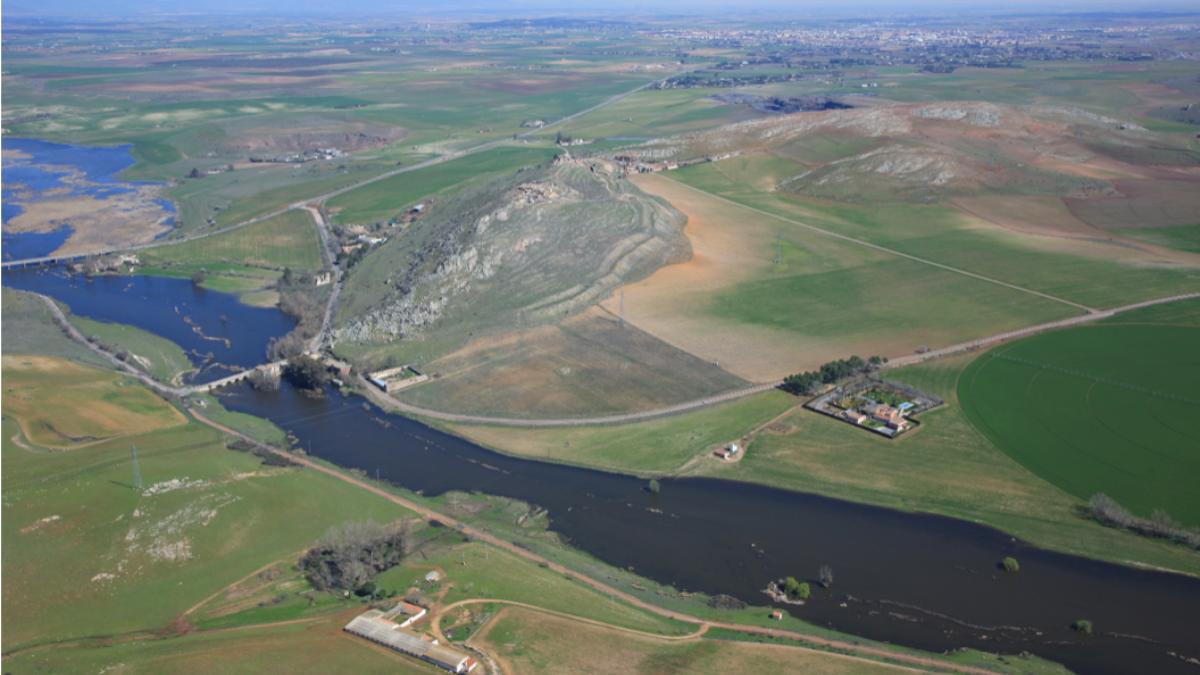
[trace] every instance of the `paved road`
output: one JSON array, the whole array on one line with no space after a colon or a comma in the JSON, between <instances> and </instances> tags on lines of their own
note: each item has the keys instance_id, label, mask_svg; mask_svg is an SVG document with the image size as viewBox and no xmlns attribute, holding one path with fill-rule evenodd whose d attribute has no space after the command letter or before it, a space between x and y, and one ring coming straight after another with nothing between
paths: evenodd
<instances>
[{"instance_id":1,"label":"paved road","mask_svg":"<svg viewBox=\"0 0 1200 675\"><path fill-rule=\"evenodd\" d=\"M328 226L320 205L309 204L304 207L312 216L316 225L321 242L325 266L333 274L332 287L323 314L320 328L310 341L308 347L310 352L317 352L330 341L332 320L342 288L344 279L343 271L336 263L336 241L329 231Z\"/></svg>"},{"instance_id":2,"label":"paved road","mask_svg":"<svg viewBox=\"0 0 1200 675\"><path fill-rule=\"evenodd\" d=\"M631 413L596 417L531 419L483 416L445 412L403 402L381 391L362 377L358 382L369 398L382 407L410 415L457 423L535 428L610 425L630 423L672 415L708 407L763 392L778 387L783 381L764 383L667 407ZM1097 321L1141 308L1200 297L1198 292L1149 300L1106 310L1094 310L1087 314L996 334L919 354L908 355L891 359L885 368L897 368L951 355L976 350L1002 342L1051 330Z\"/></svg>"},{"instance_id":3,"label":"paved road","mask_svg":"<svg viewBox=\"0 0 1200 675\"><path fill-rule=\"evenodd\" d=\"M825 649L830 649L857 655L884 659L920 668L977 674L989 674L993 671L915 655L882 647L870 646L839 640L819 637L787 630L709 620L657 606L636 596L560 564L494 535L395 494L375 485L301 455L292 454L264 444L242 433L213 421L194 410L189 410L195 419L225 433L239 438L261 449L369 492L411 511L423 518L455 529L465 535L496 547L585 585L610 597L665 618L710 628L715 627L751 634L787 639Z\"/></svg>"},{"instance_id":4,"label":"paved road","mask_svg":"<svg viewBox=\"0 0 1200 675\"><path fill-rule=\"evenodd\" d=\"M521 427L562 427L622 424L671 415L719 404L770 390L778 386L780 382L764 383L667 407L646 411L606 416L570 418L553 418L531 419L483 416L445 412L403 402L384 392L361 376L358 383L370 399L382 408L397 411L405 414L450 422Z\"/></svg>"},{"instance_id":5,"label":"paved road","mask_svg":"<svg viewBox=\"0 0 1200 675\"><path fill-rule=\"evenodd\" d=\"M266 220L291 210L305 208L314 203L321 204L332 198L370 184L405 173L426 168L505 145L511 141L509 137L504 137L459 150L455 150L417 163L396 168L332 191L289 204L262 215L221 228L176 238L149 242L144 244L117 248L99 249L83 254L57 256L53 255L1 262L0 268L5 268L73 261L84 257L122 252L134 252L193 241L223 234ZM592 106L561 118L536 129L518 133L515 139L522 139L568 122L612 104L656 84L656 80L610 97Z\"/></svg>"},{"instance_id":6,"label":"paved road","mask_svg":"<svg viewBox=\"0 0 1200 675\"><path fill-rule=\"evenodd\" d=\"M1088 314L1001 333L920 354L916 354L890 359L887 368L896 368L956 354L971 351L1002 342L1047 331L1096 321L1146 307L1190 299L1200 298L1199 292L1149 300L1105 310L1095 310Z\"/></svg>"}]
</instances>

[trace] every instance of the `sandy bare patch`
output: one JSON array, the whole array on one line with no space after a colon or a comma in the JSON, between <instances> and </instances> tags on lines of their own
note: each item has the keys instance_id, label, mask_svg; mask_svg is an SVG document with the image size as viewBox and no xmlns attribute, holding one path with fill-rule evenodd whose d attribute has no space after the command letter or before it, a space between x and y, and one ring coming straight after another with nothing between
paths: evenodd
<instances>
[{"instance_id":1,"label":"sandy bare patch","mask_svg":"<svg viewBox=\"0 0 1200 675\"><path fill-rule=\"evenodd\" d=\"M771 265L770 250L778 222L705 195L658 175L648 174L633 178L634 183L647 193L664 198L689 218L684 232L693 246L692 260L662 268L645 280L625 286L601 305L614 314L621 312L621 291L624 295L624 315L629 322L654 336L751 381L769 381L794 371L798 365L818 364L845 351L845 344L801 337L783 330L724 322L709 316L704 310L713 294L752 278L757 271Z\"/></svg>"}]
</instances>

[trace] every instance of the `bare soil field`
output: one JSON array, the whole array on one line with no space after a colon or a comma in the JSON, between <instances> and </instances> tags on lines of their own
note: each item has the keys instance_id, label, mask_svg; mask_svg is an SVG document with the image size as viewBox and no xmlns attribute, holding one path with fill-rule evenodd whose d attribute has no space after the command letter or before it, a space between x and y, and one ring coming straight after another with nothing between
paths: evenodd
<instances>
[{"instance_id":1,"label":"bare soil field","mask_svg":"<svg viewBox=\"0 0 1200 675\"><path fill-rule=\"evenodd\" d=\"M661 268L647 279L627 286L600 304L614 314L621 312L621 292L624 296L624 313L626 320L669 343L711 361L748 380L763 381L771 379L779 373L779 362L792 362L806 358L811 350L790 341L780 340L776 331L721 324L692 309L706 302L711 294L752 278L757 271L768 266L774 225L769 221L684 187L661 176L646 174L631 179L643 191L666 200L688 217L684 232L691 242L693 254L690 261Z\"/></svg>"}]
</instances>

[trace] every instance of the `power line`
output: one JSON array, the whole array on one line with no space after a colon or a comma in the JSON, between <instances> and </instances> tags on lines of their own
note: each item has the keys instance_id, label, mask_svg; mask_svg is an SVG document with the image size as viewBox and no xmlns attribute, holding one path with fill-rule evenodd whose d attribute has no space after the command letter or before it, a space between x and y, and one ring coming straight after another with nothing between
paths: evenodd
<instances>
[{"instance_id":1,"label":"power line","mask_svg":"<svg viewBox=\"0 0 1200 675\"><path fill-rule=\"evenodd\" d=\"M141 492L143 486L142 479L138 461L136 445L131 445L132 478L134 490Z\"/></svg>"}]
</instances>

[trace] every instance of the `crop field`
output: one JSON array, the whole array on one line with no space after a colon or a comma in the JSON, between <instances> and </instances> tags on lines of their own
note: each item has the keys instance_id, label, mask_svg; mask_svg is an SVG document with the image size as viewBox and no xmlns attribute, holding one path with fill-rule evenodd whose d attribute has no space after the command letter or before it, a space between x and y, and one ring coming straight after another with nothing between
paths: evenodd
<instances>
[{"instance_id":1,"label":"crop field","mask_svg":"<svg viewBox=\"0 0 1200 675\"><path fill-rule=\"evenodd\" d=\"M1083 225L1084 231L1069 233L1051 230L1055 225L1040 218L1045 213L1035 210L1028 226L1020 230L1008 219L1001 224L948 206L886 203L868 204L829 203L793 195L769 194L746 184L747 178L729 179L718 162L677 171L671 177L697 188L755 208L905 253L1081 304L1102 308L1185 292L1200 284L1200 257L1186 251L1136 250L1136 240L1112 241L1112 234ZM1022 201L1011 197L1003 202L1007 214L1020 213Z\"/></svg>"},{"instance_id":2,"label":"crop field","mask_svg":"<svg viewBox=\"0 0 1200 675\"><path fill-rule=\"evenodd\" d=\"M560 323L481 340L420 367L437 379L398 394L404 401L437 409L485 415L551 417L627 412L671 405L747 385L745 381L637 329L594 310ZM498 398L495 391L506 392Z\"/></svg>"},{"instance_id":3,"label":"crop field","mask_svg":"<svg viewBox=\"0 0 1200 675\"><path fill-rule=\"evenodd\" d=\"M214 265L229 264L271 268L277 270L288 268L297 271L317 270L322 264L318 234L310 213L300 210L292 210L266 220L226 233L176 245L156 248L142 252L139 256L147 265L179 267L188 271Z\"/></svg>"},{"instance_id":4,"label":"crop field","mask_svg":"<svg viewBox=\"0 0 1200 675\"><path fill-rule=\"evenodd\" d=\"M4 415L16 421L22 436L35 445L58 450L78 448L100 442L177 426L185 423L185 418L170 405L129 378L57 358L28 355L6 354L2 358L5 386Z\"/></svg>"},{"instance_id":5,"label":"crop field","mask_svg":"<svg viewBox=\"0 0 1200 675\"><path fill-rule=\"evenodd\" d=\"M1010 328L1071 316L1077 308L823 235L693 190L662 175L638 178L641 188L670 202L690 217L685 232L694 247L692 261L663 268L647 279L624 287L626 317L632 324L749 380L766 381L853 353L897 356L924 346L947 345ZM616 312L616 299L608 299L604 307Z\"/></svg>"},{"instance_id":6,"label":"crop field","mask_svg":"<svg viewBox=\"0 0 1200 675\"><path fill-rule=\"evenodd\" d=\"M974 357L966 355L886 372L886 376L943 398L947 404L921 416L922 427L897 441L862 433L835 419L798 408L756 434L740 462L702 461L687 466L683 475L701 475L759 483L899 509L935 513L985 523L1040 546L1117 562L1135 560L1188 572L1200 571L1196 555L1182 547L1101 526L1078 512L1085 502L1055 487L1006 454L974 427L956 393L964 369ZM659 442L657 435L642 434L643 441L652 447ZM573 440L572 445L583 445L586 440ZM688 415L678 418L683 425Z\"/></svg>"},{"instance_id":7,"label":"crop field","mask_svg":"<svg viewBox=\"0 0 1200 675\"><path fill-rule=\"evenodd\" d=\"M802 672L825 675L912 672L908 669L858 658L781 645L748 643L702 638L680 642L629 633L520 608L504 608L483 628L474 640L513 672L564 673L663 673L667 672L708 673Z\"/></svg>"},{"instance_id":8,"label":"crop field","mask_svg":"<svg viewBox=\"0 0 1200 675\"><path fill-rule=\"evenodd\" d=\"M401 214L402 209L421 199L435 194L447 188L460 186L465 182L491 174L514 171L522 167L547 161L556 154L555 150L544 148L503 147L393 177L370 184L338 196L327 203L335 223L365 223L382 221Z\"/></svg>"},{"instance_id":9,"label":"crop field","mask_svg":"<svg viewBox=\"0 0 1200 675\"><path fill-rule=\"evenodd\" d=\"M1134 317L1118 317L1116 321L1032 337L993 349L973 362L964 372L957 388L968 418L995 445L1038 476L1083 500L1101 491L1138 515L1147 517L1157 508L1187 525L1200 524L1200 494L1194 477L1200 472L1200 434L1192 424L1200 410L1200 400L1193 389L1200 370L1194 351L1200 337L1200 325L1142 324Z\"/></svg>"}]
</instances>

